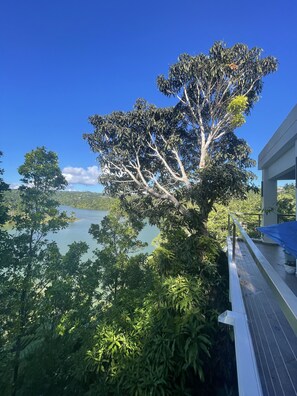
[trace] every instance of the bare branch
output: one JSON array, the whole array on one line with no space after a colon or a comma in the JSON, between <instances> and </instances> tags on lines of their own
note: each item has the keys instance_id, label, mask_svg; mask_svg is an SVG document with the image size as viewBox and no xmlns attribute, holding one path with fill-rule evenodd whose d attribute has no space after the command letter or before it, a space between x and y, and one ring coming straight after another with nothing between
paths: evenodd
<instances>
[{"instance_id":1,"label":"bare branch","mask_svg":"<svg viewBox=\"0 0 297 396\"><path fill-rule=\"evenodd\" d=\"M185 171L185 169L179 155L177 150L172 150L172 151L175 155L177 161L182 175L182 179L187 186L190 186L190 184L189 180Z\"/></svg>"},{"instance_id":2,"label":"bare branch","mask_svg":"<svg viewBox=\"0 0 297 396\"><path fill-rule=\"evenodd\" d=\"M176 199L174 195L170 193L167 189L158 182L156 178L154 178L154 181L156 185L160 190L161 191L163 191L165 195L174 205L183 215L187 215L188 213L186 208Z\"/></svg>"},{"instance_id":3,"label":"bare branch","mask_svg":"<svg viewBox=\"0 0 297 396\"><path fill-rule=\"evenodd\" d=\"M165 159L161 154L158 149L156 145L153 142L154 146L150 143L148 143L148 146L156 153L157 159L158 157L172 177L178 181L184 181L184 178L179 176L179 175L174 172ZM161 137L164 143L168 143L167 142L163 135L159 136ZM153 140L151 134L149 132L151 139L152 142Z\"/></svg>"},{"instance_id":4,"label":"bare branch","mask_svg":"<svg viewBox=\"0 0 297 396\"><path fill-rule=\"evenodd\" d=\"M190 111L193 118L193 121L197 122L199 125L199 120L198 120L194 111L191 105L188 95L186 87L184 85L183 90L186 100L186 103ZM185 103L184 101L183 103ZM197 107L199 107L198 105Z\"/></svg>"}]
</instances>

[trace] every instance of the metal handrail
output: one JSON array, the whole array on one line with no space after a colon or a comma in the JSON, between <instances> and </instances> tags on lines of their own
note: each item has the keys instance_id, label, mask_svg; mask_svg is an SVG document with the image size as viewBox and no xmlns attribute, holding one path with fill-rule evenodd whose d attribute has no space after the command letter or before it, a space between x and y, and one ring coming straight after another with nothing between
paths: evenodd
<instances>
[{"instance_id":1,"label":"metal handrail","mask_svg":"<svg viewBox=\"0 0 297 396\"><path fill-rule=\"evenodd\" d=\"M277 223L279 224L281 219L284 218L292 218L294 221L296 218L296 216L292 214L282 214L278 213L277 216Z\"/></svg>"},{"instance_id":2,"label":"metal handrail","mask_svg":"<svg viewBox=\"0 0 297 396\"><path fill-rule=\"evenodd\" d=\"M236 226L239 231L258 267L260 271L266 280L277 300L285 316L296 335L297 335L297 297L278 274L259 250L243 228L237 219L233 214L229 214L233 222L232 231L233 236L232 247L232 260L235 261Z\"/></svg>"},{"instance_id":3,"label":"metal handrail","mask_svg":"<svg viewBox=\"0 0 297 396\"><path fill-rule=\"evenodd\" d=\"M258 225L261 226L261 219L263 215L263 213L259 213L243 212L232 212L228 214L230 215L231 214L238 216L257 216L258 218ZM281 213L277 213L277 223L280 223L280 220L283 218L291 218L295 220L296 218L295 214L291 214L287 213L285 214Z\"/></svg>"}]
</instances>

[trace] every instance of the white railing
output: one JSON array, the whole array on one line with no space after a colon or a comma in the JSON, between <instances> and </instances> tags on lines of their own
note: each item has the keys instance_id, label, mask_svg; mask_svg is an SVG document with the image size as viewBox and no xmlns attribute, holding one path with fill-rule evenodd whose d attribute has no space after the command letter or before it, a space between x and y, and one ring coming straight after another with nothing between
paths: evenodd
<instances>
[{"instance_id":1,"label":"white railing","mask_svg":"<svg viewBox=\"0 0 297 396\"><path fill-rule=\"evenodd\" d=\"M220 315L218 319L221 323L232 325L234 329L237 371L239 394L243 396L249 395L258 396L262 395L262 390L257 367L253 345L250 333L244 304L237 272L235 251L236 237L236 228L237 228L246 244L257 266L264 277L275 296L279 304L282 311L297 336L297 297L273 268L257 247L238 221L235 215L230 214L228 220L228 225L229 235L233 234L227 238L228 252L229 278L229 299L232 305L232 311L227 311Z\"/></svg>"},{"instance_id":2,"label":"white railing","mask_svg":"<svg viewBox=\"0 0 297 396\"><path fill-rule=\"evenodd\" d=\"M279 304L281 309L294 332L297 336L297 298L293 292L275 270L253 242L234 215L230 214L233 221L233 228L232 235L233 233L232 241L233 239L232 254L234 258L235 256L236 226L239 231L249 250L256 264L276 298Z\"/></svg>"},{"instance_id":3,"label":"white railing","mask_svg":"<svg viewBox=\"0 0 297 396\"><path fill-rule=\"evenodd\" d=\"M235 255L235 247L232 247L231 236L227 238L228 249L229 282L229 299L232 305L232 311L226 311L218 317L219 322L234 326L234 331L235 345L237 372L239 395L242 396L262 396L262 389L259 377L254 350L247 320L247 317L241 291L241 289L238 277L236 264L234 259Z\"/></svg>"}]
</instances>

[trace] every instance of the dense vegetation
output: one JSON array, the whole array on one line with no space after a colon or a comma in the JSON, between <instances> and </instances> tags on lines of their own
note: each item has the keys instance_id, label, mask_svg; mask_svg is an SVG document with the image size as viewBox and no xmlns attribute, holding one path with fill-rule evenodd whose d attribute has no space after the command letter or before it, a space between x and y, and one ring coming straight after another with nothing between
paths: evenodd
<instances>
[{"instance_id":1,"label":"dense vegetation","mask_svg":"<svg viewBox=\"0 0 297 396\"><path fill-rule=\"evenodd\" d=\"M96 259L84 261L82 257L87 248L86 244L78 242L71 245L68 252L62 257L55 243L47 243L46 234L66 226L66 215L57 211L56 190L66 185L57 165L56 156L42 147L26 155L25 162L19 169L23 177L23 184L19 190L21 212L12 217L17 234L13 236L1 230L0 292L2 302L0 313L2 329L0 343L1 393L5 395L102 394L154 394L189 393L193 387L208 395L209 390L231 382L233 375L222 367L219 357L221 347L216 335L222 333L224 348L228 348L228 334L220 329L217 323L217 313L225 307L227 294L226 276L220 272L226 266L217 245L205 237L201 240L199 236L190 237L182 230L173 230L169 235L162 234L159 246L151 257L136 252L143 244L136 239L142 223L131 218L116 204L100 225L93 225L90 232L103 248L96 251ZM6 216L5 206L1 200L2 224ZM8 185L1 183L1 198Z\"/></svg>"},{"instance_id":2,"label":"dense vegetation","mask_svg":"<svg viewBox=\"0 0 297 396\"><path fill-rule=\"evenodd\" d=\"M251 237L260 238L260 233L255 229L261 225L263 211L261 201L261 196L260 191L250 191L246 196L244 200L232 199L228 205L216 204L209 216L208 223L208 229L224 247L228 231L226 219L228 218L228 212L235 213L240 221ZM296 206L295 187L293 184L286 184L286 185L278 189L277 206L273 208L265 208L266 211L275 211L278 215L278 222L291 221L295 219Z\"/></svg>"},{"instance_id":3,"label":"dense vegetation","mask_svg":"<svg viewBox=\"0 0 297 396\"><path fill-rule=\"evenodd\" d=\"M92 225L89 231L100 247L95 251L93 260L82 258L88 246L78 241L72 244L65 255L61 254L56 244L46 242L47 232L57 232L67 225L68 217L57 209L64 194L56 193L66 187L66 182L58 166L56 154L41 147L25 155L25 163L18 169L22 177L17 210L10 213L15 235L0 230L0 298L4 303L0 305L0 384L1 394L15 396L42 395L208 395L236 393L236 382L233 345L228 328L218 325L217 315L228 308L228 283L226 257L210 226L210 215L215 205L228 204L233 197L246 197L252 186L253 177L248 168L253 162L249 156L250 150L245 141L237 138L234 132L244 121L244 115L250 112L262 89L262 78L276 69L276 60L270 57L261 59L259 48L250 49L240 43L227 49L222 43L216 43L207 55L190 56L185 54L170 69L168 78L159 77L158 84L161 93L178 98L176 106L160 110L140 99L132 112L118 112L105 116L92 116L93 133L86 136L93 150L98 153L103 176L101 180L109 194L118 198L101 224ZM143 244L137 238L146 217L160 228L157 247L150 256L139 252ZM10 215L2 197L8 186L0 179L0 220L2 225Z\"/></svg>"}]
</instances>

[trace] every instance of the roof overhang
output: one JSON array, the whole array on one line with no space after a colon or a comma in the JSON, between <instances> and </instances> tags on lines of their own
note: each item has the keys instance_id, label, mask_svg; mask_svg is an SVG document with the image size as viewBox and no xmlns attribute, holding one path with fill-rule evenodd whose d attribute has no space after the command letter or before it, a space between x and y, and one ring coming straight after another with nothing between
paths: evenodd
<instances>
[{"instance_id":1,"label":"roof overhang","mask_svg":"<svg viewBox=\"0 0 297 396\"><path fill-rule=\"evenodd\" d=\"M297 104L295 106L265 146L259 155L258 160L258 169L262 170L264 169L268 169L270 179L286 180L295 179L295 166L296 158L295 143L297 140Z\"/></svg>"}]
</instances>

